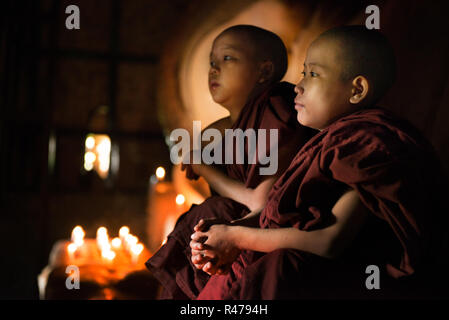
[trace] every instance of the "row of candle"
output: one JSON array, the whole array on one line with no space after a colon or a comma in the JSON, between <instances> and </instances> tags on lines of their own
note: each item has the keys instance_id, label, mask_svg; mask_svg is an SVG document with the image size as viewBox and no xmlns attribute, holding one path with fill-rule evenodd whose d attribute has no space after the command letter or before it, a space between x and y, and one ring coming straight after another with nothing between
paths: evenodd
<instances>
[{"instance_id":1,"label":"row of candle","mask_svg":"<svg viewBox=\"0 0 449 320\"><path fill-rule=\"evenodd\" d=\"M118 250L123 249L128 252L131 256L133 263L137 263L139 256L144 248L143 244L139 243L137 237L131 234L129 228L126 226L122 226L119 231L119 237L115 237L110 242L107 229L104 226L97 229L96 239L97 247L100 252L103 259L107 262L112 262L116 256L116 252L113 250ZM71 242L67 247L70 259L74 258L75 253L83 246L84 242L85 232L81 226L77 226L72 230Z\"/></svg>"}]
</instances>

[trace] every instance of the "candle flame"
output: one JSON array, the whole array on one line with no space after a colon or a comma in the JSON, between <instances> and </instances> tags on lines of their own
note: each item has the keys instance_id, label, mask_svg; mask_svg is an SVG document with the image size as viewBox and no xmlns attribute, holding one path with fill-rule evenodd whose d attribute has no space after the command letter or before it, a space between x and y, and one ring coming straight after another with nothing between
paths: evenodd
<instances>
[{"instance_id":1,"label":"candle flame","mask_svg":"<svg viewBox=\"0 0 449 320\"><path fill-rule=\"evenodd\" d=\"M70 243L67 247L68 252L72 254L77 250L77 247L75 243Z\"/></svg>"},{"instance_id":2,"label":"candle flame","mask_svg":"<svg viewBox=\"0 0 449 320\"><path fill-rule=\"evenodd\" d=\"M128 234L127 236L126 234L125 240L129 247L131 247L136 244L138 243L138 239L137 237L130 234Z\"/></svg>"},{"instance_id":3,"label":"candle flame","mask_svg":"<svg viewBox=\"0 0 449 320\"><path fill-rule=\"evenodd\" d=\"M74 244L78 247L79 247L84 244L84 239L85 233L82 227L81 226L77 226L72 230L72 234L71 239Z\"/></svg>"},{"instance_id":4,"label":"candle flame","mask_svg":"<svg viewBox=\"0 0 449 320\"><path fill-rule=\"evenodd\" d=\"M89 152L86 152L84 157L84 161L88 163L94 163L96 159L96 154L91 151L87 151Z\"/></svg>"},{"instance_id":5,"label":"candle flame","mask_svg":"<svg viewBox=\"0 0 449 320\"><path fill-rule=\"evenodd\" d=\"M117 237L116 237L112 239L111 243L113 248L115 249L119 249L121 245L121 239Z\"/></svg>"},{"instance_id":6,"label":"candle flame","mask_svg":"<svg viewBox=\"0 0 449 320\"><path fill-rule=\"evenodd\" d=\"M163 180L165 176L165 169L162 167L158 167L156 170L156 176L158 180L159 181Z\"/></svg>"},{"instance_id":7,"label":"candle flame","mask_svg":"<svg viewBox=\"0 0 449 320\"><path fill-rule=\"evenodd\" d=\"M85 147L88 149L93 149L95 146L95 138L91 136L88 136L85 141Z\"/></svg>"},{"instance_id":8,"label":"candle flame","mask_svg":"<svg viewBox=\"0 0 449 320\"><path fill-rule=\"evenodd\" d=\"M114 251L108 250L102 250L102 257L106 259L111 261L115 258L116 254Z\"/></svg>"},{"instance_id":9,"label":"candle flame","mask_svg":"<svg viewBox=\"0 0 449 320\"><path fill-rule=\"evenodd\" d=\"M141 255L139 254L143 251L144 247L143 244L139 243L138 244L134 244L131 248L131 252L135 255Z\"/></svg>"},{"instance_id":10,"label":"candle flame","mask_svg":"<svg viewBox=\"0 0 449 320\"><path fill-rule=\"evenodd\" d=\"M119 236L122 238L124 238L129 234L130 230L127 226L122 226L119 231Z\"/></svg>"},{"instance_id":11,"label":"candle flame","mask_svg":"<svg viewBox=\"0 0 449 320\"><path fill-rule=\"evenodd\" d=\"M100 250L110 250L109 238L108 235L107 230L105 227L101 227L97 229L97 239L96 237L97 245Z\"/></svg>"},{"instance_id":12,"label":"candle flame","mask_svg":"<svg viewBox=\"0 0 449 320\"><path fill-rule=\"evenodd\" d=\"M97 237L99 236L103 237L101 236L105 235L107 236L108 234L107 229L104 227L99 227L97 230Z\"/></svg>"},{"instance_id":13,"label":"candle flame","mask_svg":"<svg viewBox=\"0 0 449 320\"><path fill-rule=\"evenodd\" d=\"M176 200L175 200L177 205L181 205L184 204L185 200L185 198L183 194L179 194L176 196Z\"/></svg>"}]
</instances>

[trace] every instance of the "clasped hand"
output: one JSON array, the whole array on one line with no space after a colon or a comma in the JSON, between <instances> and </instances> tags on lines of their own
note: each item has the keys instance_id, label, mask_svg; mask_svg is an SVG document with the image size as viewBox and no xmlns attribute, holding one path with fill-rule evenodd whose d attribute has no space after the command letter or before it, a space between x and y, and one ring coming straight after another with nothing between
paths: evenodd
<instances>
[{"instance_id":1,"label":"clasped hand","mask_svg":"<svg viewBox=\"0 0 449 320\"><path fill-rule=\"evenodd\" d=\"M197 268L202 270L210 275L219 274L224 274L228 273L232 264L240 253L240 249L237 248L232 241L231 232L232 225L228 222L222 219L210 219L206 220L202 219L194 228L194 232L191 237L190 245L192 254L192 262L195 266Z\"/></svg>"}]
</instances>

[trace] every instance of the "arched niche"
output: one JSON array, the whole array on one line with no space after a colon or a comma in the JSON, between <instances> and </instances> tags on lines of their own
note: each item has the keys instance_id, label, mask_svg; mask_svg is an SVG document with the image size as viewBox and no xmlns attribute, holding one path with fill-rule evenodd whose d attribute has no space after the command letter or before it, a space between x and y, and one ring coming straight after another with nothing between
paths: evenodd
<instances>
[{"instance_id":1,"label":"arched niche","mask_svg":"<svg viewBox=\"0 0 449 320\"><path fill-rule=\"evenodd\" d=\"M173 38L168 41L161 60L158 94L158 116L167 136L172 129L179 128L184 128L192 132L192 120L201 120L203 128L212 122L228 115L227 110L214 102L210 96L207 83L207 76L210 50L214 38L227 27L238 24L249 24L264 28L278 34L286 45L289 55L289 64L287 72L283 80L296 83L299 79L307 47L316 36L333 25L345 23L361 23L362 8L354 6L348 11L348 5L344 8L324 2L317 5L314 1L257 0L227 0L219 3L205 4L204 1L193 1L198 5L192 5L191 12L186 12L184 21L178 21L178 28L174 33Z\"/></svg>"}]
</instances>

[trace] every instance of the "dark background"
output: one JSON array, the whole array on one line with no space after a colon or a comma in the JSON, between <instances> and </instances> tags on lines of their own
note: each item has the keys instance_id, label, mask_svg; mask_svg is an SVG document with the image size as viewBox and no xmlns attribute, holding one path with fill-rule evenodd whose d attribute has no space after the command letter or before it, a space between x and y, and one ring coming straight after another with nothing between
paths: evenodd
<instances>
[{"instance_id":1,"label":"dark background","mask_svg":"<svg viewBox=\"0 0 449 320\"><path fill-rule=\"evenodd\" d=\"M72 229L77 223L87 227L88 236L93 237L98 226L105 225L115 234L121 225L127 224L138 237L145 240L145 215L149 178L158 165L170 166L161 115L172 115L174 120L182 116L182 111L160 104L161 69L167 43L173 46L173 39L195 28L196 21L214 11L224 1L176 0L158 1L80 0L76 1L38 0L21 0L1 2L2 21L0 61L0 135L0 208L1 260L0 299L38 299L36 276L47 263L51 247L56 240L69 237ZM384 101L386 107L408 119L426 135L436 148L445 167L449 169L449 29L447 1L340 1L299 1L284 1L303 14L307 26L307 17L318 11L325 17L336 10L346 13L334 22L344 22L355 12L362 12L368 4L377 4L381 10L381 30L387 34L396 50L399 64L399 79ZM104 182L97 175L82 173L85 135L89 132L107 132L120 151L120 170ZM65 29L65 8L72 3L78 5L81 12L81 30ZM56 137L56 162L49 165L49 137ZM235 1L227 0L230 14L242 6ZM106 115L97 113L99 106L108 106Z\"/></svg>"}]
</instances>

